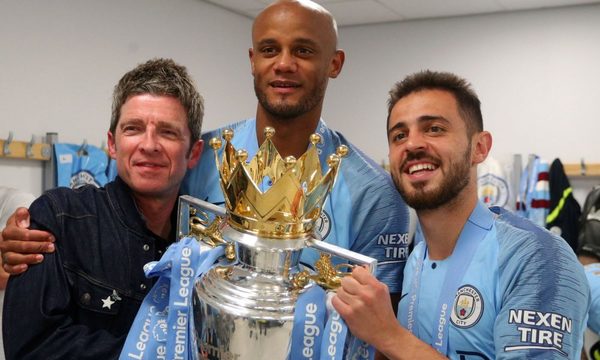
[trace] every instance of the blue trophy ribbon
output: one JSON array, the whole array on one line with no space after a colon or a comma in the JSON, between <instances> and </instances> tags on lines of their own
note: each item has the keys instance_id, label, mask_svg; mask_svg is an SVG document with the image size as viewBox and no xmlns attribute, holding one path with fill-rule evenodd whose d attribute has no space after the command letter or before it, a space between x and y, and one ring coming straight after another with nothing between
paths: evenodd
<instances>
[{"instance_id":1,"label":"blue trophy ribbon","mask_svg":"<svg viewBox=\"0 0 600 360\"><path fill-rule=\"evenodd\" d=\"M321 359L329 359L336 360L343 359L344 347L348 331L347 326L337 311L336 312L333 308L330 313L325 327L325 331L321 347Z\"/></svg>"},{"instance_id":2,"label":"blue trophy ribbon","mask_svg":"<svg viewBox=\"0 0 600 360\"><path fill-rule=\"evenodd\" d=\"M361 359L370 360L374 360L375 350L372 346L356 337L350 333L349 338L349 344L347 348L346 354L346 359L351 360L363 360Z\"/></svg>"},{"instance_id":3,"label":"blue trophy ribbon","mask_svg":"<svg viewBox=\"0 0 600 360\"><path fill-rule=\"evenodd\" d=\"M321 340L323 337L323 328L326 316L325 292L320 286L313 286L305 292L301 294L296 302L294 318L294 324L292 332L292 345L290 355L290 360L311 359L319 359L321 347Z\"/></svg>"},{"instance_id":4,"label":"blue trophy ribbon","mask_svg":"<svg viewBox=\"0 0 600 360\"><path fill-rule=\"evenodd\" d=\"M120 360L129 359L195 359L195 347L191 346L193 329L193 323L190 316L192 304L192 290L196 278L209 270L219 257L223 255L224 251L223 247L217 247L208 251L201 252L198 241L191 237L187 237L171 245L159 261L146 264L144 270L147 277L159 277L157 282L146 296L133 323L120 356Z\"/></svg>"},{"instance_id":5,"label":"blue trophy ribbon","mask_svg":"<svg viewBox=\"0 0 600 360\"><path fill-rule=\"evenodd\" d=\"M348 332L347 326L338 313L331 306L327 306L327 294L320 286L313 286L299 296L295 306L294 325L292 332L292 342L290 354L287 360L323 360L360 359L373 360L375 351L373 347Z\"/></svg>"}]
</instances>

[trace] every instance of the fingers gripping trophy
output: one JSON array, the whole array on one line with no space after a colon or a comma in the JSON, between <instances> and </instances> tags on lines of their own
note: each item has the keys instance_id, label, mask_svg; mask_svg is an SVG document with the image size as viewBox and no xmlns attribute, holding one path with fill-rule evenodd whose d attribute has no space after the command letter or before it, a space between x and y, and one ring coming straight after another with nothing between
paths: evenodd
<instances>
[{"instance_id":1,"label":"fingers gripping trophy","mask_svg":"<svg viewBox=\"0 0 600 360\"><path fill-rule=\"evenodd\" d=\"M214 137L210 143L214 151L225 201L225 209L189 196L182 196L180 200L180 232L184 235L192 235L202 242L202 247L225 247L225 258L196 280L193 297L193 318L198 354L200 359L290 359L342 358L346 326L336 313L328 315L325 307L326 291L335 291L350 264L332 265L331 256L342 257L352 264L365 265L373 272L376 265L375 259L323 242L316 238L315 225L325 200L334 184L342 159L348 152L347 147L341 146L328 157L328 168L323 175L316 145L322 140L318 134L311 135L309 149L298 159L291 156L282 159L271 141L275 129L265 128L266 139L250 162L246 150L237 150L232 146L233 130L223 131L223 140ZM303 249L314 248L322 254L314 265L316 271L303 270L299 262ZM356 351L365 344L355 344ZM354 339L349 338L345 345L352 343ZM223 145L222 158L218 155Z\"/></svg>"}]
</instances>

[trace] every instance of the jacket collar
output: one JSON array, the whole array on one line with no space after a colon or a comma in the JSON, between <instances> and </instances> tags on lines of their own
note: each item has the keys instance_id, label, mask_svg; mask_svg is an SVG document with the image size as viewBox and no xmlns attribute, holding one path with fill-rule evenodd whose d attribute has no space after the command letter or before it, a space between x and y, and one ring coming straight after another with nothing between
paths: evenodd
<instances>
[{"instance_id":1,"label":"jacket collar","mask_svg":"<svg viewBox=\"0 0 600 360\"><path fill-rule=\"evenodd\" d=\"M107 184L106 189L111 207L117 216L120 222L127 228L142 235L146 235L150 232L146 226L144 219L135 202L131 189L121 178L117 176L114 181Z\"/></svg>"}]
</instances>

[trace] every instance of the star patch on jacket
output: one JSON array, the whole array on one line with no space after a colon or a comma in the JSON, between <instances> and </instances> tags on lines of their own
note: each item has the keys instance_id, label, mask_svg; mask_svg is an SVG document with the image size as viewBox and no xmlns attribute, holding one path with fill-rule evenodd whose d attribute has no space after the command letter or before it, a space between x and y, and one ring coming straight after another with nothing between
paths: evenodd
<instances>
[{"instance_id":1,"label":"star patch on jacket","mask_svg":"<svg viewBox=\"0 0 600 360\"><path fill-rule=\"evenodd\" d=\"M103 304L102 307L103 308L107 308L110 310L112 305L115 304L116 301L120 301L121 299L115 289L112 291L114 292L105 299L101 299Z\"/></svg>"}]
</instances>

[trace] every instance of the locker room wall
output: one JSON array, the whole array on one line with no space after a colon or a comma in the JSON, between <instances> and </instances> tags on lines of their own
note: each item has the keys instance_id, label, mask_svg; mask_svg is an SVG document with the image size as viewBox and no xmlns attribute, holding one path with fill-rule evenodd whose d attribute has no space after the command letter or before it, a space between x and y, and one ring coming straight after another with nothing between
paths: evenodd
<instances>
[{"instance_id":1,"label":"locker room wall","mask_svg":"<svg viewBox=\"0 0 600 360\"><path fill-rule=\"evenodd\" d=\"M221 124L254 115L255 105L247 50L251 43L250 39L251 20L209 4L194 0L138 0L72 1L68 0L40 1L0 1L0 138L6 139L10 130L14 131L14 140L30 141L32 134L39 138L47 132L58 132L60 142L80 143L85 139L91 144L100 146L105 139L109 124L112 89L121 76L136 65L152 57L170 57L187 67L205 99L204 129L215 128ZM42 165L38 162L0 158L0 184L19 188L37 195L42 192Z\"/></svg>"},{"instance_id":2,"label":"locker room wall","mask_svg":"<svg viewBox=\"0 0 600 360\"><path fill-rule=\"evenodd\" d=\"M579 163L582 157L589 163L600 163L600 108L597 104L600 96L600 4L542 10L425 20L341 28L341 47L345 49L347 57L344 70L339 78L330 82L324 114L330 126L340 130L353 142L379 162L387 160L387 141L385 135L385 121L387 114L387 93L393 84L408 74L424 69L453 71L471 81L481 100L485 128L491 131L494 139L491 156L507 164L515 153L522 154L525 160L529 153L535 153L551 162L558 156L563 163ZM600 184L600 177L584 178L571 178L576 198L581 202L593 185Z\"/></svg>"},{"instance_id":3,"label":"locker room wall","mask_svg":"<svg viewBox=\"0 0 600 360\"><path fill-rule=\"evenodd\" d=\"M340 28L340 45L347 53L344 70L338 79L330 81L324 112L325 120L380 163L387 157L385 126L387 92L393 83L408 74L425 68L457 72L471 81L482 99L485 127L495 135L492 156L506 160L514 153L536 153L549 160L559 157L565 162L578 162L582 156L589 162L600 162L600 148L596 139L600 129L600 107L595 106L600 90L600 4L554 9L347 27ZM247 56L250 39L251 20L211 5L192 0L161 1L155 0L106 1L102 2L57 0L52 2L2 2L0 14L0 138L6 139L9 130L14 130L16 139L28 141L32 134L40 136L49 131L57 131L62 142L80 142L84 139L99 146L105 138L109 118L112 87L123 73L138 63L155 56L172 57L189 68L206 100L205 130L255 114L255 102ZM41 193L41 165L23 160L0 159L0 177L3 185L18 187L37 195ZM600 179L584 179L584 189Z\"/></svg>"}]
</instances>

